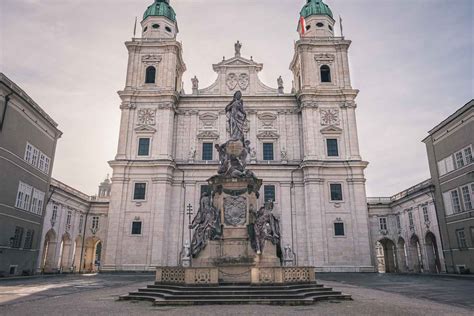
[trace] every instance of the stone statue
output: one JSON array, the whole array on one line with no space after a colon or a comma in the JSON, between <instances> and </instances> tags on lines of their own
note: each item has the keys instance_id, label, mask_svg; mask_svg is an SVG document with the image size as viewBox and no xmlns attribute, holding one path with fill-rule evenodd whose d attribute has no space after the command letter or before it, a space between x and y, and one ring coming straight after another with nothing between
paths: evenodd
<instances>
[{"instance_id":1,"label":"stone statue","mask_svg":"<svg viewBox=\"0 0 474 316\"><path fill-rule=\"evenodd\" d=\"M280 94L284 93L284 91L283 80L281 76L279 76L279 78L277 80L278 87L278 91Z\"/></svg>"},{"instance_id":2,"label":"stone statue","mask_svg":"<svg viewBox=\"0 0 474 316\"><path fill-rule=\"evenodd\" d=\"M194 160L196 157L196 149L192 148L191 149L189 153L189 160Z\"/></svg>"},{"instance_id":3,"label":"stone statue","mask_svg":"<svg viewBox=\"0 0 474 316\"><path fill-rule=\"evenodd\" d=\"M279 220L272 214L273 208L273 202L271 201L266 202L264 207L260 208L256 215L256 220L254 226L254 231L255 239L254 243L256 248L254 249L258 254L262 254L264 247L266 239L270 241L275 245L279 245L280 241L280 233Z\"/></svg>"},{"instance_id":4,"label":"stone statue","mask_svg":"<svg viewBox=\"0 0 474 316\"><path fill-rule=\"evenodd\" d=\"M195 75L194 78L191 79L192 83L192 87L193 93L197 93L197 91L199 88L199 81L197 77Z\"/></svg>"},{"instance_id":5,"label":"stone statue","mask_svg":"<svg viewBox=\"0 0 474 316\"><path fill-rule=\"evenodd\" d=\"M191 251L190 247L189 242L187 239L183 248L182 257L181 259L183 268L184 267L190 267L191 257Z\"/></svg>"},{"instance_id":6,"label":"stone statue","mask_svg":"<svg viewBox=\"0 0 474 316\"><path fill-rule=\"evenodd\" d=\"M294 265L295 257L294 253L289 244L287 244L284 249L283 256L283 266L288 267L288 266L292 266Z\"/></svg>"},{"instance_id":7,"label":"stone statue","mask_svg":"<svg viewBox=\"0 0 474 316\"><path fill-rule=\"evenodd\" d=\"M283 148L283 150L281 152L281 160L284 161L288 161L288 156L287 152L285 148Z\"/></svg>"},{"instance_id":8,"label":"stone statue","mask_svg":"<svg viewBox=\"0 0 474 316\"><path fill-rule=\"evenodd\" d=\"M228 121L231 139L232 140L239 140L244 141L244 126L246 121L247 115L244 109L244 106L242 98L242 93L238 90L234 95L233 100L227 105L225 110Z\"/></svg>"},{"instance_id":9,"label":"stone statue","mask_svg":"<svg viewBox=\"0 0 474 316\"><path fill-rule=\"evenodd\" d=\"M199 253L206 247L208 240L216 240L220 239L222 232L220 213L212 204L212 198L208 192L204 192L200 201L200 207L190 227L195 230L194 231L191 247L191 253L194 258Z\"/></svg>"},{"instance_id":10,"label":"stone statue","mask_svg":"<svg viewBox=\"0 0 474 316\"><path fill-rule=\"evenodd\" d=\"M240 53L242 46L242 45L238 40L235 44L235 55L236 57L240 57L241 55L241 51Z\"/></svg>"}]
</instances>

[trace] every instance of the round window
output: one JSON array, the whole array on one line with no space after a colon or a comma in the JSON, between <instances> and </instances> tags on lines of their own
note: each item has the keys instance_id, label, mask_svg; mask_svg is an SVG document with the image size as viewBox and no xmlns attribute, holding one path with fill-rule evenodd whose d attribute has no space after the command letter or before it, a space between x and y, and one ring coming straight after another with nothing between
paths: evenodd
<instances>
[{"instance_id":1,"label":"round window","mask_svg":"<svg viewBox=\"0 0 474 316\"><path fill-rule=\"evenodd\" d=\"M171 32L172 31L170 27L165 27L165 29L167 32Z\"/></svg>"},{"instance_id":2,"label":"round window","mask_svg":"<svg viewBox=\"0 0 474 316\"><path fill-rule=\"evenodd\" d=\"M310 30L311 29L311 25L307 25L306 27L306 31Z\"/></svg>"},{"instance_id":3,"label":"round window","mask_svg":"<svg viewBox=\"0 0 474 316\"><path fill-rule=\"evenodd\" d=\"M328 27L332 32L333 30L333 29L331 25L328 25Z\"/></svg>"},{"instance_id":4,"label":"round window","mask_svg":"<svg viewBox=\"0 0 474 316\"><path fill-rule=\"evenodd\" d=\"M143 30L145 33L148 29L148 27L145 27Z\"/></svg>"},{"instance_id":5,"label":"round window","mask_svg":"<svg viewBox=\"0 0 474 316\"><path fill-rule=\"evenodd\" d=\"M152 27L155 29L157 29L161 26L158 24L153 24Z\"/></svg>"},{"instance_id":6,"label":"round window","mask_svg":"<svg viewBox=\"0 0 474 316\"><path fill-rule=\"evenodd\" d=\"M315 25L318 27L322 27L325 25L323 23L319 22Z\"/></svg>"}]
</instances>

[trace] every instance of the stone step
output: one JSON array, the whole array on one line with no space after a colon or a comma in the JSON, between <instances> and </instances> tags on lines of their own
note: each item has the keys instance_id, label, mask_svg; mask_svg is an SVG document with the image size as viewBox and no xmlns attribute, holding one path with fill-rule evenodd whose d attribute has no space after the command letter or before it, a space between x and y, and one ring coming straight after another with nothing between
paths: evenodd
<instances>
[{"instance_id":1,"label":"stone step","mask_svg":"<svg viewBox=\"0 0 474 316\"><path fill-rule=\"evenodd\" d=\"M147 286L150 288L164 288L184 290L190 290L203 291L211 289L228 290L250 289L267 290L282 290L301 289L318 287L322 287L324 286L316 283L307 283L303 284L279 285L256 285L240 284L232 285L228 284L224 285L215 285L193 286L187 286L167 284L156 284Z\"/></svg>"},{"instance_id":2,"label":"stone step","mask_svg":"<svg viewBox=\"0 0 474 316\"><path fill-rule=\"evenodd\" d=\"M229 290L221 290L217 289L202 291L188 291L153 288L139 289L138 292L143 293L152 293L154 292L172 295L178 295L197 294L202 296L217 295L235 295L242 294L255 295L270 294L275 295L282 294L293 295L297 295L306 293L311 292L332 291L332 288L317 287L319 288L296 289L290 290L276 290L272 291L262 290L255 290L257 289L250 290L244 289L228 291Z\"/></svg>"}]
</instances>

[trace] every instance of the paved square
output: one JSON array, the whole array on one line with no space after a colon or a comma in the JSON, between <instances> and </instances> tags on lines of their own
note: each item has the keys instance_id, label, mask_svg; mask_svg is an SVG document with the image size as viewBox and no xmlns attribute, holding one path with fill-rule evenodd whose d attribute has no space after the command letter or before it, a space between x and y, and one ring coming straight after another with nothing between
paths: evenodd
<instances>
[{"instance_id":1,"label":"paved square","mask_svg":"<svg viewBox=\"0 0 474 316\"><path fill-rule=\"evenodd\" d=\"M441 277L363 274L320 274L317 281L353 296L354 301L328 302L318 303L312 306L260 306L248 305L220 306L162 307L155 307L147 302L128 302L116 301L118 296L145 286L153 282L153 276L137 274L120 275L105 274L101 275L69 276L58 276L0 281L0 315L172 315L322 315L474 315L474 279L465 279Z\"/></svg>"}]
</instances>

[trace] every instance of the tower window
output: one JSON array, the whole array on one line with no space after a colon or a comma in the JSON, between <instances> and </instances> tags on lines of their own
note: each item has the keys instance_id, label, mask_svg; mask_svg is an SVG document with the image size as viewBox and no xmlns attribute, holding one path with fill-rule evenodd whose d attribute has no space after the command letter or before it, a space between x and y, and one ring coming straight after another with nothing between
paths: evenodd
<instances>
[{"instance_id":1,"label":"tower window","mask_svg":"<svg viewBox=\"0 0 474 316\"><path fill-rule=\"evenodd\" d=\"M318 27L322 27L325 25L323 23L319 22L315 25Z\"/></svg>"},{"instance_id":2,"label":"tower window","mask_svg":"<svg viewBox=\"0 0 474 316\"><path fill-rule=\"evenodd\" d=\"M203 143L202 146L202 160L206 161L210 161L213 160L213 153L214 147L213 143Z\"/></svg>"},{"instance_id":3,"label":"tower window","mask_svg":"<svg viewBox=\"0 0 474 316\"><path fill-rule=\"evenodd\" d=\"M330 25L328 25L329 30L333 31L333 27Z\"/></svg>"},{"instance_id":4,"label":"tower window","mask_svg":"<svg viewBox=\"0 0 474 316\"><path fill-rule=\"evenodd\" d=\"M321 82L331 82L331 72L329 66L325 65L322 65L320 69L321 78Z\"/></svg>"},{"instance_id":5,"label":"tower window","mask_svg":"<svg viewBox=\"0 0 474 316\"><path fill-rule=\"evenodd\" d=\"M263 160L267 161L271 161L274 160L274 150L273 143L263 143Z\"/></svg>"},{"instance_id":6,"label":"tower window","mask_svg":"<svg viewBox=\"0 0 474 316\"><path fill-rule=\"evenodd\" d=\"M274 202L276 197L276 193L275 186L273 185L265 185L264 188L264 198L265 202L270 201Z\"/></svg>"},{"instance_id":7,"label":"tower window","mask_svg":"<svg viewBox=\"0 0 474 316\"><path fill-rule=\"evenodd\" d=\"M156 73L156 68L152 66L150 66L146 68L146 76L145 83L147 84L151 84L155 83Z\"/></svg>"},{"instance_id":8,"label":"tower window","mask_svg":"<svg viewBox=\"0 0 474 316\"><path fill-rule=\"evenodd\" d=\"M165 30L168 32L172 32L172 29L169 27L165 27Z\"/></svg>"},{"instance_id":9,"label":"tower window","mask_svg":"<svg viewBox=\"0 0 474 316\"><path fill-rule=\"evenodd\" d=\"M135 183L134 192L134 200L145 200L146 196L146 183Z\"/></svg>"},{"instance_id":10,"label":"tower window","mask_svg":"<svg viewBox=\"0 0 474 316\"><path fill-rule=\"evenodd\" d=\"M330 193L331 201L341 201L343 200L342 189L342 184L338 183L333 183L331 184L330 185Z\"/></svg>"},{"instance_id":11,"label":"tower window","mask_svg":"<svg viewBox=\"0 0 474 316\"><path fill-rule=\"evenodd\" d=\"M334 232L335 236L345 236L345 234L344 223L340 222L336 222L338 223L334 223Z\"/></svg>"},{"instance_id":12,"label":"tower window","mask_svg":"<svg viewBox=\"0 0 474 316\"><path fill-rule=\"evenodd\" d=\"M145 28L144 26L143 32L146 32L148 29L147 25Z\"/></svg>"},{"instance_id":13,"label":"tower window","mask_svg":"<svg viewBox=\"0 0 474 316\"><path fill-rule=\"evenodd\" d=\"M133 221L132 224L132 229L131 234L134 235L142 235L142 222L140 221Z\"/></svg>"},{"instance_id":14,"label":"tower window","mask_svg":"<svg viewBox=\"0 0 474 316\"><path fill-rule=\"evenodd\" d=\"M330 157L337 157L339 156L338 147L338 140L336 139L328 139L326 140L327 144L327 155Z\"/></svg>"},{"instance_id":15,"label":"tower window","mask_svg":"<svg viewBox=\"0 0 474 316\"><path fill-rule=\"evenodd\" d=\"M139 156L149 156L150 146L150 138L139 138L138 155Z\"/></svg>"},{"instance_id":16,"label":"tower window","mask_svg":"<svg viewBox=\"0 0 474 316\"><path fill-rule=\"evenodd\" d=\"M160 27L160 25L158 24L154 24L153 23L152 28L157 29L161 28Z\"/></svg>"}]
</instances>

